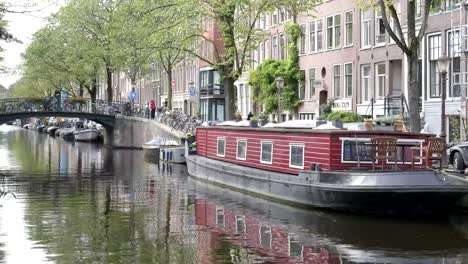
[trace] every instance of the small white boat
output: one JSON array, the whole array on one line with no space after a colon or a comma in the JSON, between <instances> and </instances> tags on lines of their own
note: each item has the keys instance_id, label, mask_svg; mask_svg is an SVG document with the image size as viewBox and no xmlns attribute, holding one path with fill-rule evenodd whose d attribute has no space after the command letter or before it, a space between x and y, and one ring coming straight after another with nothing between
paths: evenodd
<instances>
[{"instance_id":1,"label":"small white boat","mask_svg":"<svg viewBox=\"0 0 468 264\"><path fill-rule=\"evenodd\" d=\"M75 131L74 134L75 141L97 141L97 140L99 136L99 131L96 129L90 128L92 129L87 129Z\"/></svg>"},{"instance_id":2,"label":"small white boat","mask_svg":"<svg viewBox=\"0 0 468 264\"><path fill-rule=\"evenodd\" d=\"M184 163L186 162L185 155L185 146L179 145L165 145L160 147L160 153L159 157L161 161L163 161L173 163Z\"/></svg>"}]
</instances>

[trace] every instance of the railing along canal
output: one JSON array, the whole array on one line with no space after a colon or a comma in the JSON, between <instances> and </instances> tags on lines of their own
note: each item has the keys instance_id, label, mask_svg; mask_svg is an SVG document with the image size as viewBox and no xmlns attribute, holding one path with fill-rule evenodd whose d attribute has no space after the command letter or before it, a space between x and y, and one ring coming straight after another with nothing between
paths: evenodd
<instances>
[{"instance_id":1,"label":"railing along canal","mask_svg":"<svg viewBox=\"0 0 468 264\"><path fill-rule=\"evenodd\" d=\"M57 97L35 98L26 98L13 98L0 100L0 115L9 115L18 113L48 112L52 115L62 113L81 113L92 114L109 115L113 116L118 115L148 118L150 117L150 110L148 105L134 104L127 102L123 102L115 101L109 104L106 100L95 100L94 102L90 99L61 99ZM187 133L194 133L196 128L201 125L201 121L199 121L195 118L176 111L168 112L159 107L156 118L157 121L173 128L172 129Z\"/></svg>"}]
</instances>

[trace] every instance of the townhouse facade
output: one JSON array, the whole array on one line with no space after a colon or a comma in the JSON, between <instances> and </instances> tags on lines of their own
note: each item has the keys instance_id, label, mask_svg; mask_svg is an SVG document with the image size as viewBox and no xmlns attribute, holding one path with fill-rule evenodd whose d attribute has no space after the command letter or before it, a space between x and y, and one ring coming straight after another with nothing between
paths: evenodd
<instances>
[{"instance_id":1,"label":"townhouse facade","mask_svg":"<svg viewBox=\"0 0 468 264\"><path fill-rule=\"evenodd\" d=\"M405 56L386 31L379 7L363 9L356 7L356 1L342 0L333 0L320 3L314 10L299 16L297 20L302 32L298 42L300 67L306 79L302 80L298 93L302 103L296 114L283 112L280 121L292 119L317 119L320 113L320 106L332 101L334 110L351 111L374 118L387 115L398 115L407 108L407 61ZM447 95L446 108L448 129L447 133L449 141L459 140L464 137L464 126L466 114L466 89L467 83L466 56L468 52L464 53L468 33L466 4L453 0L444 0L433 3L425 35L421 44L418 79L422 105L421 117L429 133L440 134L440 99L441 89L439 73L436 66L438 58L444 53L451 58L451 67L447 80ZM276 59L287 59L287 41L285 26L290 21L290 17L284 10L278 10L260 19L257 26L268 34L265 39L259 42L257 50L252 52L253 68L267 58ZM248 71L237 82L237 99L238 109L244 118L250 111L257 115L262 108L255 107L248 84ZM407 1L393 1L405 35L407 30L406 19ZM422 15L421 0L417 0L416 24L420 28ZM389 22L392 26L396 21L389 17Z\"/></svg>"}]
</instances>

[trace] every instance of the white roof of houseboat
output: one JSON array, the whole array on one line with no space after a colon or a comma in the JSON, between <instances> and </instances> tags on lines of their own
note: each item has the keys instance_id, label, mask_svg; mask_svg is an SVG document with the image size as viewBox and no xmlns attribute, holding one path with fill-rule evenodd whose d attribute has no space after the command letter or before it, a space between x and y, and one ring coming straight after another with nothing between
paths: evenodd
<instances>
[{"instance_id":1,"label":"white roof of houseboat","mask_svg":"<svg viewBox=\"0 0 468 264\"><path fill-rule=\"evenodd\" d=\"M290 120L288 121L276 124L275 124L271 127L282 128L314 128L318 125L316 125L317 120Z\"/></svg>"},{"instance_id":2,"label":"white roof of houseboat","mask_svg":"<svg viewBox=\"0 0 468 264\"><path fill-rule=\"evenodd\" d=\"M249 127L250 125L250 121L246 120L242 120L244 121L235 122L237 121L225 121L216 125L217 126L227 126L244 127Z\"/></svg>"},{"instance_id":3,"label":"white roof of houseboat","mask_svg":"<svg viewBox=\"0 0 468 264\"><path fill-rule=\"evenodd\" d=\"M331 130L340 129L336 127L329 123L325 124L320 125L314 129L320 129Z\"/></svg>"}]
</instances>

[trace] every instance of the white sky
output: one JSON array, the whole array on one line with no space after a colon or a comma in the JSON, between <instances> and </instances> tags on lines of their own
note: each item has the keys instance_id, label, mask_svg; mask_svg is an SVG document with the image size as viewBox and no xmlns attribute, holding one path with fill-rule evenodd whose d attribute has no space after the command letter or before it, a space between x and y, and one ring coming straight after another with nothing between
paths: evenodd
<instances>
[{"instance_id":1,"label":"white sky","mask_svg":"<svg viewBox=\"0 0 468 264\"><path fill-rule=\"evenodd\" d=\"M46 24L46 19L49 15L58 10L60 6L64 4L67 0L6 0L5 2L13 4L19 6L13 9L15 10L28 10L32 12L25 14L19 14L9 13L5 15L5 19L8 21L8 29L15 37L23 42L22 44L13 42L8 43L0 42L0 46L5 50L1 55L4 59L4 61L0 63L11 71L7 74L0 74L0 84L8 88L12 84L17 81L20 77L21 64L22 62L21 54L32 40L32 35ZM28 8L18 7L24 4L32 6Z\"/></svg>"}]
</instances>

